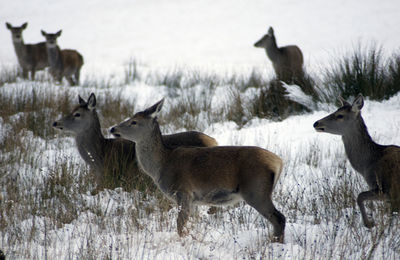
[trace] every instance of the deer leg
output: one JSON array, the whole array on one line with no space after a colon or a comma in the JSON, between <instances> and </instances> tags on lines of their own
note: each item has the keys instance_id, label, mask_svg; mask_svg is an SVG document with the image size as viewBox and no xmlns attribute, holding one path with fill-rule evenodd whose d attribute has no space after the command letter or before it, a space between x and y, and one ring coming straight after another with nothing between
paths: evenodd
<instances>
[{"instance_id":1,"label":"deer leg","mask_svg":"<svg viewBox=\"0 0 400 260\"><path fill-rule=\"evenodd\" d=\"M32 69L31 72L31 79L32 81L35 80L35 69Z\"/></svg>"},{"instance_id":2,"label":"deer leg","mask_svg":"<svg viewBox=\"0 0 400 260\"><path fill-rule=\"evenodd\" d=\"M374 221L369 219L366 213L365 204L364 206L364 201L369 200L377 200L381 199L381 196L379 194L379 190L375 189L375 190L366 191L359 194L357 198L357 203L360 209L364 225L368 228L372 228L375 224L374 225Z\"/></svg>"},{"instance_id":3,"label":"deer leg","mask_svg":"<svg viewBox=\"0 0 400 260\"><path fill-rule=\"evenodd\" d=\"M274 230L274 241L276 242L283 243L284 237L285 222L286 222L284 215L276 209L272 201L270 194L265 194L268 192L263 192L263 194L254 194L253 192L249 192L242 195L245 201L251 206L257 210L260 214L271 222L273 226Z\"/></svg>"},{"instance_id":4,"label":"deer leg","mask_svg":"<svg viewBox=\"0 0 400 260\"><path fill-rule=\"evenodd\" d=\"M74 79L73 81L72 76L66 76L66 78L68 82L70 85L70 86L74 86L75 84Z\"/></svg>"},{"instance_id":5,"label":"deer leg","mask_svg":"<svg viewBox=\"0 0 400 260\"><path fill-rule=\"evenodd\" d=\"M75 73L75 81L76 85L79 85L80 77L80 70L78 69Z\"/></svg>"},{"instance_id":6,"label":"deer leg","mask_svg":"<svg viewBox=\"0 0 400 260\"><path fill-rule=\"evenodd\" d=\"M22 68L22 75L24 79L27 79L28 77L28 70L24 68Z\"/></svg>"},{"instance_id":7,"label":"deer leg","mask_svg":"<svg viewBox=\"0 0 400 260\"><path fill-rule=\"evenodd\" d=\"M183 230L190 214L191 201L190 197L187 193L179 192L175 195L177 196L177 201L179 209L179 211L177 221L177 227L179 236L182 237L186 235L188 233Z\"/></svg>"}]
</instances>

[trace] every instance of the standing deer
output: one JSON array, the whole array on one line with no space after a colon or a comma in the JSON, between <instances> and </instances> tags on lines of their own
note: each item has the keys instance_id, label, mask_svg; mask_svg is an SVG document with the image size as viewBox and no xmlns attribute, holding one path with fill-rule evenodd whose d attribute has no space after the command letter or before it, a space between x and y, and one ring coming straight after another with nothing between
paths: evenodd
<instances>
[{"instance_id":1,"label":"standing deer","mask_svg":"<svg viewBox=\"0 0 400 260\"><path fill-rule=\"evenodd\" d=\"M319 132L324 132L339 135L341 134L347 156L353 168L362 175L371 190L360 193L357 198L357 203L360 209L364 225L369 228L374 227L374 221L369 219L367 216L364 204L365 200L391 200L392 210L399 210L400 204L400 147L393 145L380 145L374 142L370 136L361 114L361 110L364 104L363 96L359 94L351 105L341 97L342 106L335 112L322 119L315 122L313 127Z\"/></svg>"},{"instance_id":2,"label":"standing deer","mask_svg":"<svg viewBox=\"0 0 400 260\"><path fill-rule=\"evenodd\" d=\"M282 47L278 47L276 41L273 28L270 27L267 34L263 36L260 40L255 43L254 46L260 48L264 48L268 57L271 61L277 77L280 80L285 81L289 83L296 79L301 79L304 74L303 71L303 55L301 51L298 46L294 45L286 46Z\"/></svg>"},{"instance_id":3,"label":"standing deer","mask_svg":"<svg viewBox=\"0 0 400 260\"><path fill-rule=\"evenodd\" d=\"M31 72L31 79L34 80L35 78L35 71L42 70L49 66L46 46L46 42L42 42L35 44L25 44L22 35L23 30L27 28L28 23L24 23L21 27L13 27L10 23L6 22L6 27L11 31L13 44L18 60L20 66L21 66L23 74L23 78L27 79L29 76L29 72Z\"/></svg>"},{"instance_id":4,"label":"standing deer","mask_svg":"<svg viewBox=\"0 0 400 260\"><path fill-rule=\"evenodd\" d=\"M275 207L271 198L272 191L281 173L282 167L282 160L276 155L271 152L258 147L233 146L217 147L180 147L173 150L164 144L157 118L162 107L164 99L149 108L136 114L129 119L112 128L110 132L115 136L136 142L136 153L139 165L152 179L161 191L170 199L178 203L179 209L177 221L178 234L181 236L185 235L184 227L190 214L192 204L199 204L219 206L238 202L244 200L272 223L274 228L274 234L276 241L283 243L285 223L285 217Z\"/></svg>"},{"instance_id":5,"label":"standing deer","mask_svg":"<svg viewBox=\"0 0 400 260\"><path fill-rule=\"evenodd\" d=\"M95 174L95 179L98 187L95 191L99 191L104 188L113 188L121 186L128 190L136 189L145 190L147 184L153 185L146 175L140 172L137 166L135 154L135 144L131 141L120 139L108 139L104 137L102 133L98 116L96 110L96 96L92 93L87 102L79 96L79 105L73 109L70 114L53 123L53 127L63 131L71 132L75 135L75 139L78 150L81 156L90 167ZM216 146L217 144L214 138L208 136L199 132L192 131L163 136L163 140L167 146L174 148L182 145L192 146Z\"/></svg>"},{"instance_id":6,"label":"standing deer","mask_svg":"<svg viewBox=\"0 0 400 260\"><path fill-rule=\"evenodd\" d=\"M83 58L80 53L75 50L67 49L60 50L60 49L57 43L57 39L61 34L63 30L60 30L54 34L46 33L45 31L41 30L42 35L46 38L46 45L47 49L48 61L50 68L50 72L53 77L56 81L61 83L64 76L71 86L79 84L80 70L83 64Z\"/></svg>"}]
</instances>

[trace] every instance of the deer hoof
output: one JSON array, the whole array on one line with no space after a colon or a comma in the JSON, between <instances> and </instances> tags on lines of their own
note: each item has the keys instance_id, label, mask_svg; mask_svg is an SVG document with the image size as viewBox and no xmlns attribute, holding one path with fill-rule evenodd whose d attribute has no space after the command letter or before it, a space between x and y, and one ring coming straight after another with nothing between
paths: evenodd
<instances>
[{"instance_id":1,"label":"deer hoof","mask_svg":"<svg viewBox=\"0 0 400 260\"><path fill-rule=\"evenodd\" d=\"M364 221L364 223L365 227L369 228L373 228L375 225L376 224L372 221L368 220L366 221Z\"/></svg>"},{"instance_id":2,"label":"deer hoof","mask_svg":"<svg viewBox=\"0 0 400 260\"><path fill-rule=\"evenodd\" d=\"M275 234L272 239L272 242L275 243L282 243L283 245L284 241L284 236L283 234L279 236L275 236Z\"/></svg>"},{"instance_id":3,"label":"deer hoof","mask_svg":"<svg viewBox=\"0 0 400 260\"><path fill-rule=\"evenodd\" d=\"M212 215L216 213L217 212L217 208L215 207L210 207L207 212L207 214Z\"/></svg>"},{"instance_id":4,"label":"deer hoof","mask_svg":"<svg viewBox=\"0 0 400 260\"><path fill-rule=\"evenodd\" d=\"M181 229L178 229L178 233L179 237L182 237L180 238L185 237L189 234L189 233L187 229L185 228Z\"/></svg>"}]
</instances>

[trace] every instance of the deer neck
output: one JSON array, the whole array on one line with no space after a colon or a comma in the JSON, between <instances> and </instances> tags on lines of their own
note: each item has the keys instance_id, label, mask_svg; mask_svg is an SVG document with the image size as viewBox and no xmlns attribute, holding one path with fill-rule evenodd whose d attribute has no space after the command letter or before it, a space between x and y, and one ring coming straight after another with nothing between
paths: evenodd
<instances>
[{"instance_id":1,"label":"deer neck","mask_svg":"<svg viewBox=\"0 0 400 260\"><path fill-rule=\"evenodd\" d=\"M358 172L364 173L369 166L374 162L379 155L380 151L380 145L376 144L372 139L368 132L367 128L360 114L353 127L344 135L342 137L346 153L351 164Z\"/></svg>"},{"instance_id":2,"label":"deer neck","mask_svg":"<svg viewBox=\"0 0 400 260\"><path fill-rule=\"evenodd\" d=\"M48 56L49 66L54 69L58 69L62 68L61 52L59 46L57 45L55 46L50 46L52 47L47 46L47 52Z\"/></svg>"},{"instance_id":3,"label":"deer neck","mask_svg":"<svg viewBox=\"0 0 400 260\"><path fill-rule=\"evenodd\" d=\"M279 49L276 43L276 41L275 37L271 37L271 39L267 41L266 51L267 55L271 60L272 61L277 61L279 57Z\"/></svg>"},{"instance_id":4,"label":"deer neck","mask_svg":"<svg viewBox=\"0 0 400 260\"><path fill-rule=\"evenodd\" d=\"M15 41L13 41L14 48L17 56L19 60L23 60L26 55L26 45L25 45L23 40L17 42Z\"/></svg>"},{"instance_id":5,"label":"deer neck","mask_svg":"<svg viewBox=\"0 0 400 260\"><path fill-rule=\"evenodd\" d=\"M148 134L147 138L137 142L135 147L136 151L136 155L140 166L152 179L158 185L161 175L161 170L165 161L165 159L168 153L168 149L164 145L160 129L157 122L152 131Z\"/></svg>"},{"instance_id":6,"label":"deer neck","mask_svg":"<svg viewBox=\"0 0 400 260\"><path fill-rule=\"evenodd\" d=\"M97 116L92 126L84 130L77 134L75 138L79 153L85 161L87 163L91 166L97 169L102 169L105 156L104 154L105 150L104 149L106 140L101 132L100 124Z\"/></svg>"}]
</instances>

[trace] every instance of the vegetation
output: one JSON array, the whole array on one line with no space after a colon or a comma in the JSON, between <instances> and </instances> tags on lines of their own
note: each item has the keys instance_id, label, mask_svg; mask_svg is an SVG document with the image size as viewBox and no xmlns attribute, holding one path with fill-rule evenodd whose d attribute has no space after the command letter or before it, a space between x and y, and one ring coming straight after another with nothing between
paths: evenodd
<instances>
[{"instance_id":1,"label":"vegetation","mask_svg":"<svg viewBox=\"0 0 400 260\"><path fill-rule=\"evenodd\" d=\"M326 70L324 83L328 88L332 88L336 94L340 94L345 99L351 96L356 96L360 93L372 100L381 100L390 98L400 90L399 71L400 54L395 54L389 57L385 56L382 48L374 45L365 47L360 44L353 52L338 59L332 67Z\"/></svg>"},{"instance_id":2,"label":"vegetation","mask_svg":"<svg viewBox=\"0 0 400 260\"><path fill-rule=\"evenodd\" d=\"M123 120L132 114L137 100L125 98L122 91L125 85L140 82L168 89L170 103L159 121L165 133L184 129L202 131L211 125L227 121L235 122L239 129L255 117L283 120L291 115L312 111L308 107L287 98L287 91L282 82L266 78L261 72L254 70L248 75L229 75L224 77L195 71L175 70L171 72L144 74L133 59L127 67L125 77L121 83L108 78L85 78L81 87L73 88L54 86L44 74L35 81L20 81L20 72L14 68L0 71L0 217L0 247L7 255L28 258L41 258L67 251L71 258L91 259L138 258L154 258L150 251L158 246L162 252L184 251L191 258L211 258L218 252L224 252L226 245L218 241L233 241L228 247L237 252L239 258L271 258L284 253L271 251L269 223L251 208L242 204L218 211L212 215L205 214L206 208L200 207L190 221L195 223L191 231L197 244L209 248L210 256L199 255L199 249L189 243L176 241L176 237L158 238L154 233L176 230L176 209L158 192L125 192L119 188L103 191L96 195L90 195L93 185L91 173L77 152L71 136L57 132L51 126L53 121L70 111L77 103L77 93L86 98L95 87L103 133L108 136L106 128ZM374 213L378 223L376 228L368 232L361 227L356 201L357 192L363 189L363 180L353 172L344 154L326 149L317 143L306 143L301 154L291 155L290 147L275 147L274 151L285 156L287 160L284 173L274 195L278 207L287 215L289 232L287 238L299 244L305 251L299 251L298 258L320 257L349 258L393 257L392 252L400 253L399 218L393 217L385 204L374 204ZM305 94L310 96L315 103L324 102L340 93L345 98L361 93L370 98L380 100L389 98L398 92L400 87L400 55L396 54L386 59L379 48L360 49L340 60L322 76L321 84L328 89L323 93L316 85L316 80L308 76L298 83ZM333 165L323 173L320 167L324 160L333 156ZM249 241L241 240L240 236L250 230L256 232L249 235ZM87 229L76 228L69 223L87 223ZM57 240L66 240L63 248L56 248ZM305 171L316 178L300 178ZM67 237L57 238L61 229ZM227 100L218 93L229 93ZM17 246L35 244L35 248ZM267 146L270 141L262 139ZM299 228L297 222L304 224Z\"/></svg>"}]
</instances>

